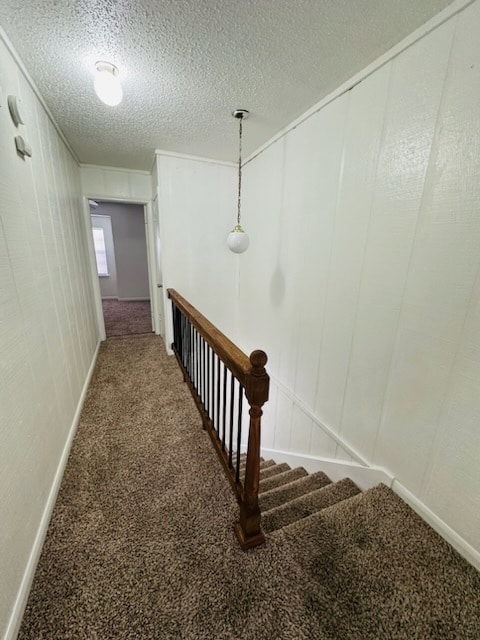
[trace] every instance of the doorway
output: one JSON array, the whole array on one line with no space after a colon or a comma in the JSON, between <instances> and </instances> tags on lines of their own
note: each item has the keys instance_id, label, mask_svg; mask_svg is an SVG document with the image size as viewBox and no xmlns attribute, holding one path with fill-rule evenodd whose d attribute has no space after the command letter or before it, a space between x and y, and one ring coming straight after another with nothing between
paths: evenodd
<instances>
[{"instance_id":1,"label":"doorway","mask_svg":"<svg viewBox=\"0 0 480 640\"><path fill-rule=\"evenodd\" d=\"M147 244L145 228L145 207L140 204L89 199L91 225L106 337L116 337L149 333L154 331L151 303Z\"/></svg>"}]
</instances>

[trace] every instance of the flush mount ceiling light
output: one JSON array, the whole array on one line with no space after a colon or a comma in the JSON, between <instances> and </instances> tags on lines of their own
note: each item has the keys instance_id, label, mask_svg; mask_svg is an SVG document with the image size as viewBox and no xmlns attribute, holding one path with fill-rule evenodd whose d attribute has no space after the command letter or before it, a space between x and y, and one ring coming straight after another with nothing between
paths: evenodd
<instances>
[{"instance_id":1,"label":"flush mount ceiling light","mask_svg":"<svg viewBox=\"0 0 480 640\"><path fill-rule=\"evenodd\" d=\"M249 238L242 228L240 223L241 219L241 202L242 160L242 126L243 120L247 119L249 113L247 110L239 109L234 111L232 115L239 120L239 150L238 173L238 187L237 210L237 224L227 238L227 244L230 250L235 253L243 253L248 249L249 243Z\"/></svg>"},{"instance_id":2,"label":"flush mount ceiling light","mask_svg":"<svg viewBox=\"0 0 480 640\"><path fill-rule=\"evenodd\" d=\"M108 62L100 61L95 64L96 72L94 82L94 88L97 95L101 101L110 106L116 106L122 101L123 95L123 90L118 75L118 70L116 66Z\"/></svg>"}]
</instances>

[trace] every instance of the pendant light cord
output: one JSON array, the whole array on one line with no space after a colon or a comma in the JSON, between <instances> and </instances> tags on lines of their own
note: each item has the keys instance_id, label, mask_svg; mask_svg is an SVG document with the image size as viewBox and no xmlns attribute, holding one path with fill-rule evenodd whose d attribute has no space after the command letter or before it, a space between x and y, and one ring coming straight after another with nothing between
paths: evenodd
<instances>
[{"instance_id":1,"label":"pendant light cord","mask_svg":"<svg viewBox=\"0 0 480 640\"><path fill-rule=\"evenodd\" d=\"M240 226L241 208L241 194L242 172L242 167L241 163L242 159L242 128L243 114L239 118L239 158L238 181L238 189L237 212L237 225Z\"/></svg>"}]
</instances>

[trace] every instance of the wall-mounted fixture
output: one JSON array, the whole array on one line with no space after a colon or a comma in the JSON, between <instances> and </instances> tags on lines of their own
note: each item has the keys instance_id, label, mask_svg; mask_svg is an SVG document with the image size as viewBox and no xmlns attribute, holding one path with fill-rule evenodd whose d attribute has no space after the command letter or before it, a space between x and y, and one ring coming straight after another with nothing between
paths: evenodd
<instances>
[{"instance_id":1,"label":"wall-mounted fixture","mask_svg":"<svg viewBox=\"0 0 480 640\"><path fill-rule=\"evenodd\" d=\"M227 244L230 250L235 253L243 253L248 249L249 243L249 238L241 226L241 202L242 160L242 122L248 117L249 113L247 110L239 109L234 111L232 115L239 120L239 150L238 173L238 186L237 209L237 224L227 238Z\"/></svg>"},{"instance_id":2,"label":"wall-mounted fixture","mask_svg":"<svg viewBox=\"0 0 480 640\"><path fill-rule=\"evenodd\" d=\"M15 138L15 142L16 148L18 153L24 157L26 156L31 157L32 155L32 150L30 146L24 139L22 136L16 136Z\"/></svg>"},{"instance_id":3,"label":"wall-mounted fixture","mask_svg":"<svg viewBox=\"0 0 480 640\"><path fill-rule=\"evenodd\" d=\"M94 88L97 95L101 101L110 106L116 106L122 101L123 95L123 90L118 75L118 70L116 66L108 62L102 61L98 61L95 65L96 70L94 82Z\"/></svg>"},{"instance_id":4,"label":"wall-mounted fixture","mask_svg":"<svg viewBox=\"0 0 480 640\"><path fill-rule=\"evenodd\" d=\"M23 115L21 109L21 102L20 98L14 95L8 95L8 104L10 113L13 121L16 127L20 124L24 124Z\"/></svg>"}]
</instances>

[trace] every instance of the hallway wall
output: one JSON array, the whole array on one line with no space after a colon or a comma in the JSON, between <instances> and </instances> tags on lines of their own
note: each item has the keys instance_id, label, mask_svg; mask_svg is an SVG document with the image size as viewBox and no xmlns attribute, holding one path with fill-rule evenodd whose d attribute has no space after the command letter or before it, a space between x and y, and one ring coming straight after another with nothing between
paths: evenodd
<instances>
[{"instance_id":1,"label":"hallway wall","mask_svg":"<svg viewBox=\"0 0 480 640\"><path fill-rule=\"evenodd\" d=\"M56 130L0 32L0 85L3 97L0 109L0 503L0 637L4 637L13 611L21 615L22 600L41 540L42 526L46 525L57 470L65 450L97 344L97 335L90 280L87 271L86 233L78 165ZM22 97L25 124L15 128L5 102L9 94ZM14 136L21 134L31 144L33 156L25 160L15 152ZM12 618L8 633L13 638L16 620Z\"/></svg>"},{"instance_id":2,"label":"hallway wall","mask_svg":"<svg viewBox=\"0 0 480 640\"><path fill-rule=\"evenodd\" d=\"M155 170L157 174L154 184L158 181L158 205L160 232L162 243L162 263L167 333L167 345L172 343L171 315L166 293L167 288L174 288L232 339L236 339L236 320L238 316L238 273L239 257L229 252L226 246L226 239L235 222L236 210L236 170L234 166L224 163L158 153Z\"/></svg>"},{"instance_id":3,"label":"hallway wall","mask_svg":"<svg viewBox=\"0 0 480 640\"><path fill-rule=\"evenodd\" d=\"M82 188L83 194L93 198L109 200L118 199L133 202L147 202L151 200L152 196L152 178L149 172L102 166L83 164L80 166Z\"/></svg>"},{"instance_id":4,"label":"hallway wall","mask_svg":"<svg viewBox=\"0 0 480 640\"><path fill-rule=\"evenodd\" d=\"M240 262L240 311L241 345L247 352L262 345L269 355L269 372L273 375L272 394L263 432L263 447L349 460L353 451L366 462L386 468L415 496L480 552L480 263L480 133L477 120L480 100L480 5L477 1L317 112L244 166L244 227L250 233L251 246Z\"/></svg>"}]
</instances>

